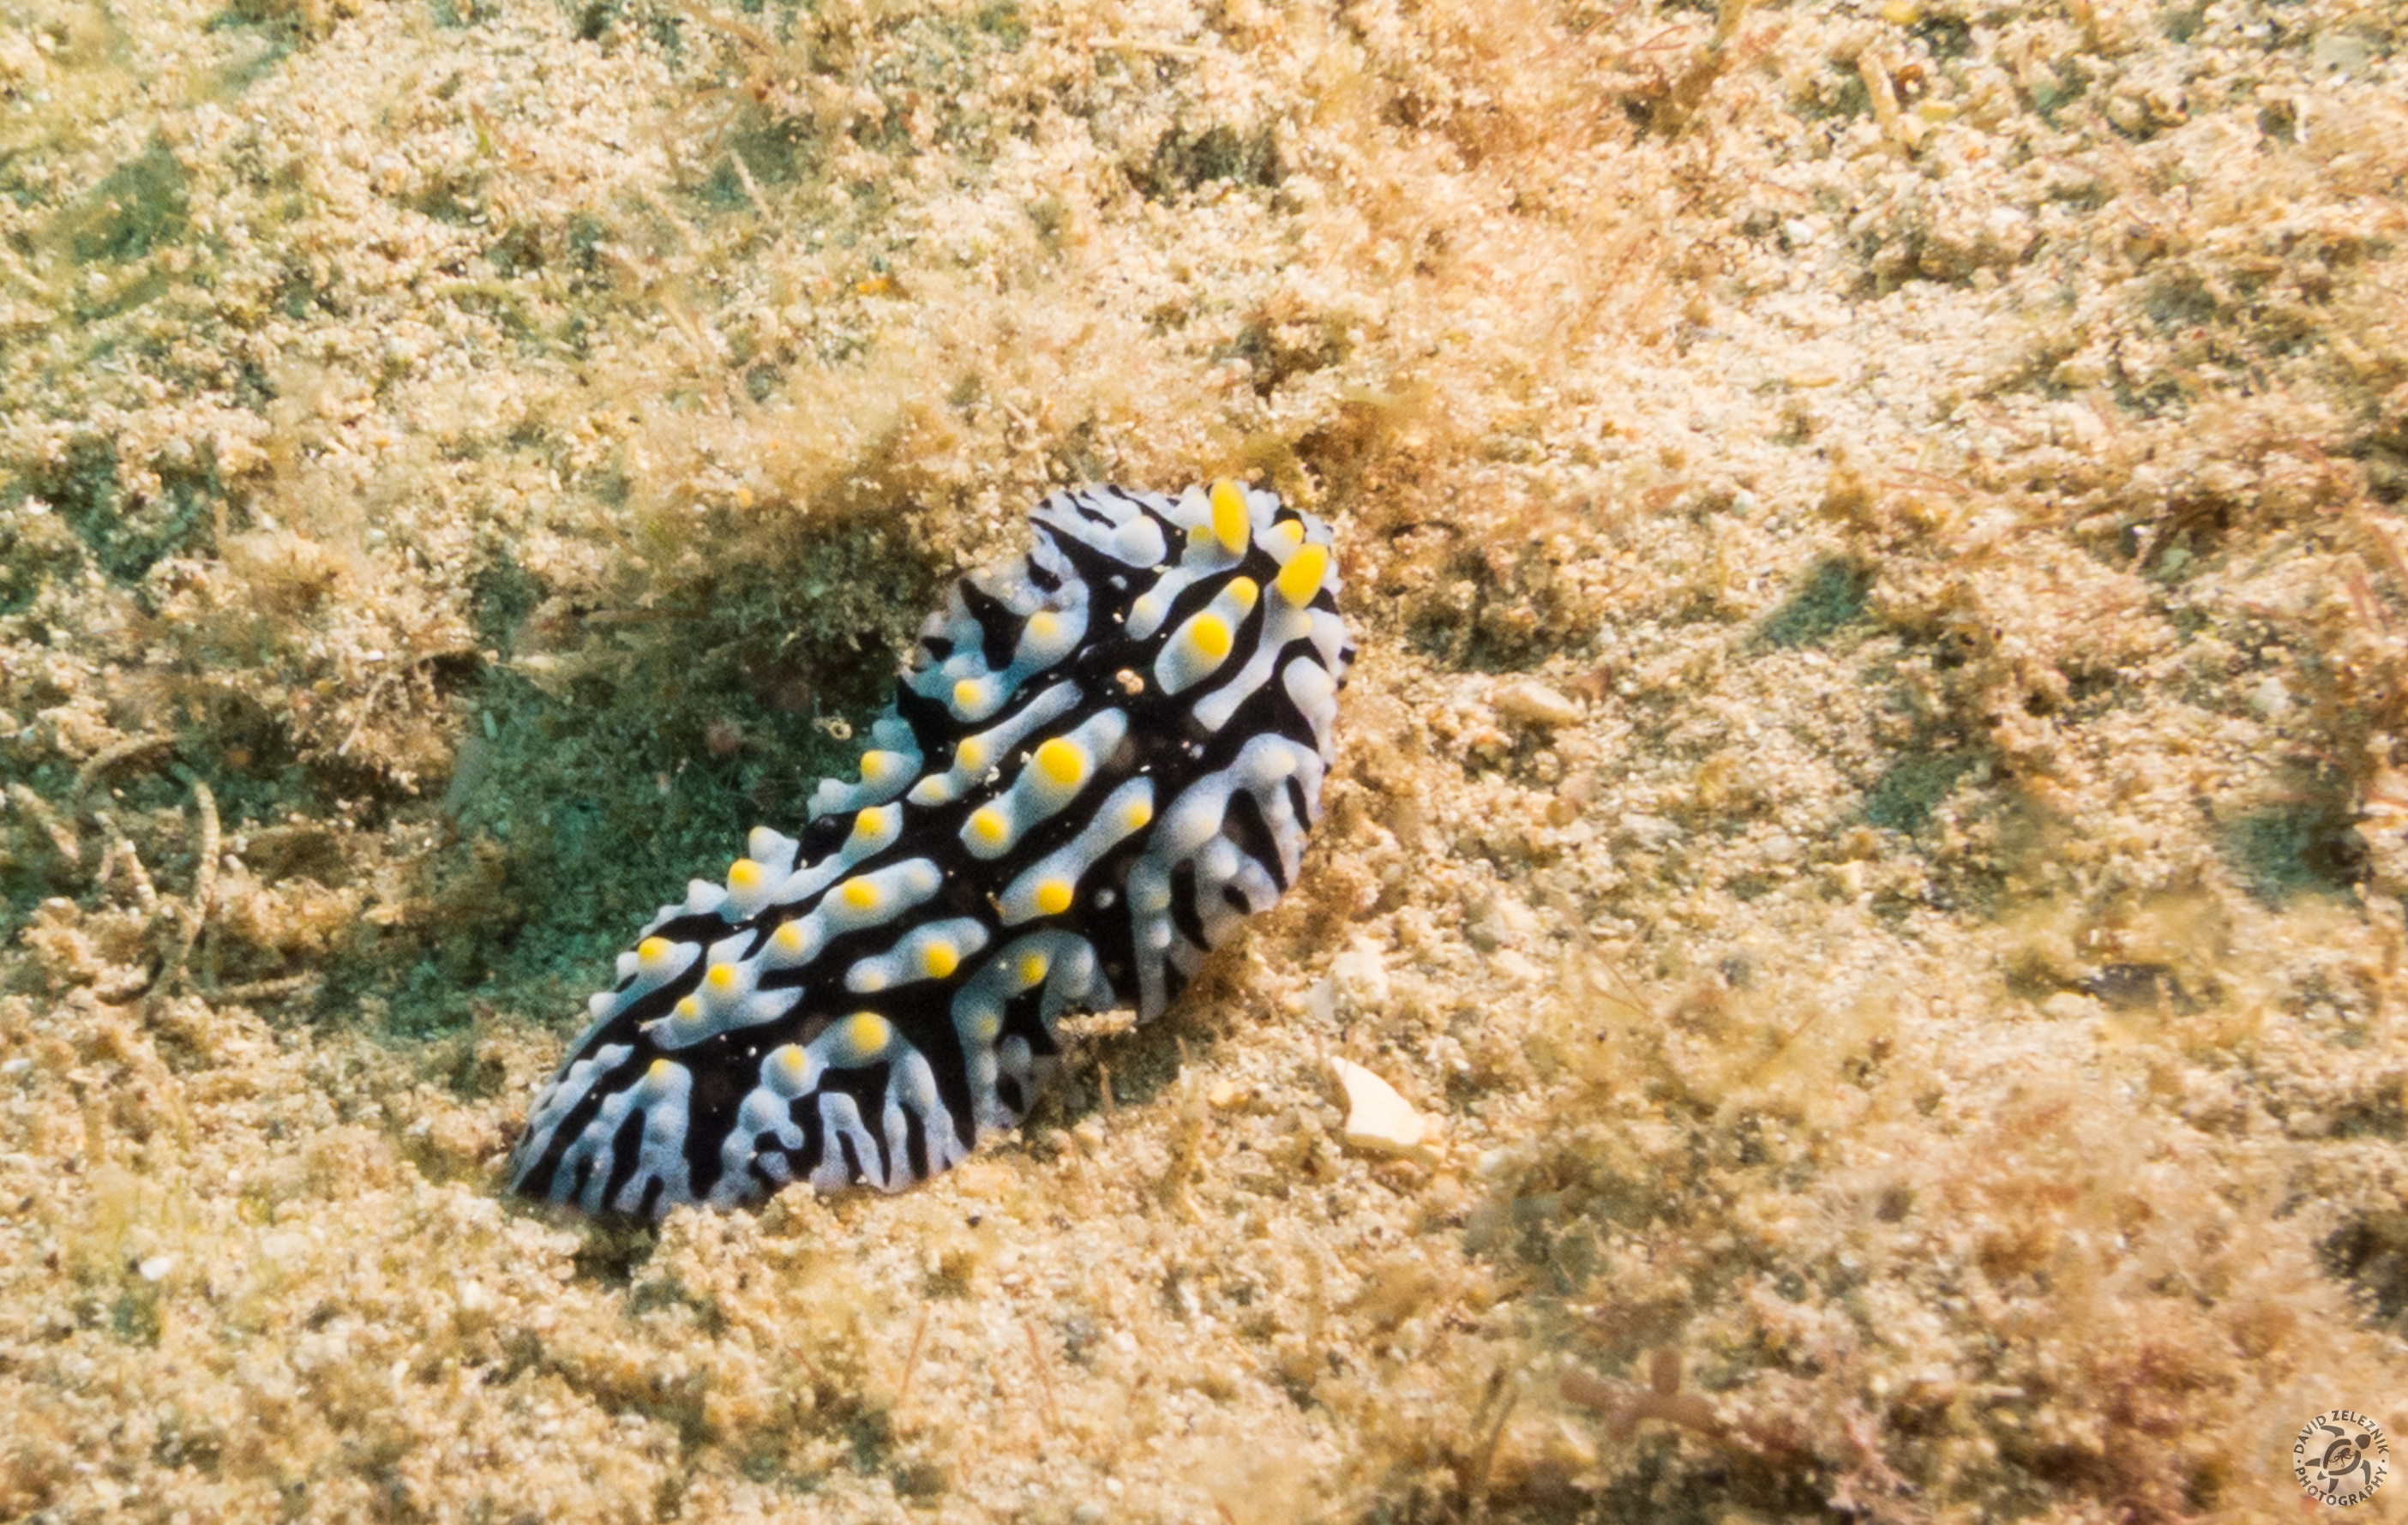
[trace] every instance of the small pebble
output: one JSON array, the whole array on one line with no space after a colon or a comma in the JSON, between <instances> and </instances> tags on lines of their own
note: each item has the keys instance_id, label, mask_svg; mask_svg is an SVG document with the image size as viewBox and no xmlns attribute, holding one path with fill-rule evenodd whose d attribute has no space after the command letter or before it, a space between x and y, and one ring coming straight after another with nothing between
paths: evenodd
<instances>
[{"instance_id":1,"label":"small pebble","mask_svg":"<svg viewBox=\"0 0 2408 1525\"><path fill-rule=\"evenodd\" d=\"M1373 1072L1340 1057L1331 1058L1331 1066L1345 1092L1349 1112L1340 1136L1348 1146L1366 1151L1399 1155L1414 1152L1421 1147L1428 1129L1426 1119L1387 1083Z\"/></svg>"},{"instance_id":2,"label":"small pebble","mask_svg":"<svg viewBox=\"0 0 2408 1525\"><path fill-rule=\"evenodd\" d=\"M1490 706L1500 716L1550 727L1573 725L1582 718L1582 711L1574 701L1545 683L1530 679L1521 679L1498 684L1490 694Z\"/></svg>"}]
</instances>

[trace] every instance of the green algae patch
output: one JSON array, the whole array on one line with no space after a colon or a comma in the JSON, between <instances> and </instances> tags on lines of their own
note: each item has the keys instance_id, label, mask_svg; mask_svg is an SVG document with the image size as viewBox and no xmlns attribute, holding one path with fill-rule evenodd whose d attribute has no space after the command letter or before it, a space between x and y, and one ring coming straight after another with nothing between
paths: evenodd
<instances>
[{"instance_id":1,"label":"green algae patch","mask_svg":"<svg viewBox=\"0 0 2408 1525\"><path fill-rule=\"evenodd\" d=\"M716 878L756 820L796 820L812 784L851 765L854 722L884 701L884 675L910 623L896 616L928 601L933 581L902 535L861 525L796 550L792 563L702 558L713 575L689 583L667 578L623 609L577 612L540 599L541 588L506 562L480 573L480 628L514 656L485 668L465 696L470 718L439 805L440 837L414 865L419 889L408 914L356 945L330 974L320 1009L339 1013L362 997L375 999L390 1030L416 1035L461 1027L473 1006L577 1010L625 938L692 877Z\"/></svg>"},{"instance_id":2,"label":"green algae patch","mask_svg":"<svg viewBox=\"0 0 2408 1525\"><path fill-rule=\"evenodd\" d=\"M1954 753L1909 753L1891 763L1865 797L1863 817L1872 825L1911 835L1925 828L1959 783L1975 767L1975 758Z\"/></svg>"},{"instance_id":3,"label":"green algae patch","mask_svg":"<svg viewBox=\"0 0 2408 1525\"><path fill-rule=\"evenodd\" d=\"M154 141L136 156L110 171L59 216L50 230L50 238L80 262L130 262L150 253L156 248L189 235L188 175L167 144Z\"/></svg>"},{"instance_id":4,"label":"green algae patch","mask_svg":"<svg viewBox=\"0 0 2408 1525\"><path fill-rule=\"evenodd\" d=\"M1870 569L1843 560L1832 559L1816 563L1793 594L1761 624L1761 639L1776 646L1810 645L1826 641L1864 616L1872 576Z\"/></svg>"}]
</instances>

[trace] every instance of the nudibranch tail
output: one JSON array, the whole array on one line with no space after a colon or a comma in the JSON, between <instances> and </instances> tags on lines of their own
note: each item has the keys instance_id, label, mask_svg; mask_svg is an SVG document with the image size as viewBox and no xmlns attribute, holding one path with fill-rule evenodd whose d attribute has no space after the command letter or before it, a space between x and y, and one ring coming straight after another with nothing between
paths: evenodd
<instances>
[{"instance_id":1,"label":"nudibranch tail","mask_svg":"<svg viewBox=\"0 0 2408 1525\"><path fill-rule=\"evenodd\" d=\"M1132 1006L1141 1021L1159 1014L1243 917L1268 908L1296 878L1333 752L1337 696L1352 659L1329 527L1268 493L1225 482L1172 496L1100 487L1055 495L1034 510L1031 551L958 581L946 608L929 620L853 781L819 784L798 838L757 827L721 884L696 880L645 928L558 1072L536 1098L509 1167L515 1191L591 1213L655 1217L681 1201L738 1206L800 1180L825 1190L865 1182L890 1192L951 1166L988 1132L1016 1126L1057 1064L1059 1019L1080 1011Z\"/></svg>"}]
</instances>

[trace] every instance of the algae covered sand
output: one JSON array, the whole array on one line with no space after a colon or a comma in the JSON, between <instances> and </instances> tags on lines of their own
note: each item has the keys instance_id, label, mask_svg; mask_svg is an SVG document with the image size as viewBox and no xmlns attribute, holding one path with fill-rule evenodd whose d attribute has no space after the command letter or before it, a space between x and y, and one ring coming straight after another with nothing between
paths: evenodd
<instances>
[{"instance_id":1,"label":"algae covered sand","mask_svg":"<svg viewBox=\"0 0 2408 1525\"><path fill-rule=\"evenodd\" d=\"M2399 8L2344 3L1445 4L656 4L647 0L10 0L0 36L0 1516L51 1520L2132 1520L2296 1518L2290 1436L2336 1406L2408 1428L2408 1045L2399 985L2408 863L2408 140ZM954 571L1023 544L1022 511L1054 485L1250 474L1334 521L1360 645L1324 825L1300 885L1157 1025L1096 1022L1068 1086L1019 1136L926 1187L606 1232L502 1200L498 1160L613 954L652 908L853 757L903 640ZM1336 1058L1395 1086L1433 1131L1403 1157L1348 1148ZM2398 1518L2397 1483L2351 1518Z\"/></svg>"}]
</instances>

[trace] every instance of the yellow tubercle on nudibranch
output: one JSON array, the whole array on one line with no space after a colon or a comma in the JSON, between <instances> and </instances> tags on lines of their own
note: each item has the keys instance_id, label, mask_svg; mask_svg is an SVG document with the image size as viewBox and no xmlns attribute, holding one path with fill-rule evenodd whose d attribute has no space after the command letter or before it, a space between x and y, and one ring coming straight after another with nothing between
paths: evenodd
<instances>
[{"instance_id":1,"label":"yellow tubercle on nudibranch","mask_svg":"<svg viewBox=\"0 0 2408 1525\"><path fill-rule=\"evenodd\" d=\"M864 1011L854 1013L840 1024L838 1046L845 1051L847 1062L857 1064L870 1061L884 1052L893 1037L893 1028L886 1018L874 1012Z\"/></svg>"},{"instance_id":2,"label":"yellow tubercle on nudibranch","mask_svg":"<svg viewBox=\"0 0 2408 1525\"><path fill-rule=\"evenodd\" d=\"M906 798L913 803L927 807L933 807L953 802L959 798L961 792L946 773L930 773L918 780L911 787Z\"/></svg>"},{"instance_id":3,"label":"yellow tubercle on nudibranch","mask_svg":"<svg viewBox=\"0 0 2408 1525\"><path fill-rule=\"evenodd\" d=\"M1060 738L1046 741L1037 749L1033 758L1034 764L1050 782L1063 788L1073 788L1082 782L1091 765L1091 760L1078 744Z\"/></svg>"},{"instance_id":4,"label":"yellow tubercle on nudibranch","mask_svg":"<svg viewBox=\"0 0 2408 1525\"><path fill-rule=\"evenodd\" d=\"M1208 612L1198 616L1188 625L1183 633L1187 643L1206 660L1216 663L1226 657L1231 649L1233 637L1228 626L1218 616Z\"/></svg>"},{"instance_id":5,"label":"yellow tubercle on nudibranch","mask_svg":"<svg viewBox=\"0 0 2408 1525\"><path fill-rule=\"evenodd\" d=\"M802 922L796 920L783 923L770 935L767 947L782 963L799 962L810 951L810 939Z\"/></svg>"},{"instance_id":6,"label":"yellow tubercle on nudibranch","mask_svg":"<svg viewBox=\"0 0 2408 1525\"><path fill-rule=\"evenodd\" d=\"M1336 577L1326 526L1240 482L1221 480L1170 497L1102 487L1056 496L1035 511L1036 549L962 581L925 626L890 708L872 724L857 774L818 783L793 836L758 827L718 881L695 879L617 960L616 985L591 999L592 1024L534 1106L511 1160L512 1189L588 1212L656 1217L679 1202L737 1207L789 1186L897 1187L958 1162L992 1132L1018 1124L1059 1064L1066 1015L1119 1004L1156 1016L1247 914L1268 908L1302 870L1303 836L1317 818L1350 644L1332 601Z\"/></svg>"},{"instance_id":7,"label":"yellow tubercle on nudibranch","mask_svg":"<svg viewBox=\"0 0 2408 1525\"><path fill-rule=\"evenodd\" d=\"M1322 588L1329 564L1328 548L1318 545L1303 545L1297 550L1274 580L1274 584L1281 597L1290 604L1300 608L1310 603Z\"/></svg>"},{"instance_id":8,"label":"yellow tubercle on nudibranch","mask_svg":"<svg viewBox=\"0 0 2408 1525\"><path fill-rule=\"evenodd\" d=\"M749 857L736 859L730 866L726 877L727 908L740 914L749 914L758 910L775 889L775 882L769 870L765 864Z\"/></svg>"},{"instance_id":9,"label":"yellow tubercle on nudibranch","mask_svg":"<svg viewBox=\"0 0 2408 1525\"><path fill-rule=\"evenodd\" d=\"M787 1043L781 1045L770 1055L764 1067L764 1078L778 1091L789 1098L801 1094L809 1086L812 1065L810 1056L798 1044Z\"/></svg>"},{"instance_id":10,"label":"yellow tubercle on nudibranch","mask_svg":"<svg viewBox=\"0 0 2408 1525\"><path fill-rule=\"evenodd\" d=\"M1251 537L1251 524L1244 488L1234 481L1224 479L1212 484L1210 495L1212 532L1223 550L1233 556L1245 551Z\"/></svg>"},{"instance_id":11,"label":"yellow tubercle on nudibranch","mask_svg":"<svg viewBox=\"0 0 2408 1525\"><path fill-rule=\"evenodd\" d=\"M981 720L995 712L1005 700L1005 689L999 677L991 674L982 677L962 679L953 683L951 690L950 708L955 718L971 721Z\"/></svg>"},{"instance_id":12,"label":"yellow tubercle on nudibranch","mask_svg":"<svg viewBox=\"0 0 2408 1525\"><path fill-rule=\"evenodd\" d=\"M849 852L861 856L875 852L893 841L900 827L901 812L896 806L889 805L865 808L857 813L846 845Z\"/></svg>"},{"instance_id":13,"label":"yellow tubercle on nudibranch","mask_svg":"<svg viewBox=\"0 0 2408 1525\"><path fill-rule=\"evenodd\" d=\"M1210 607L1195 614L1178 627L1166 641L1154 662L1154 676L1165 693L1176 697L1208 680L1230 655L1237 636L1228 619Z\"/></svg>"}]
</instances>

